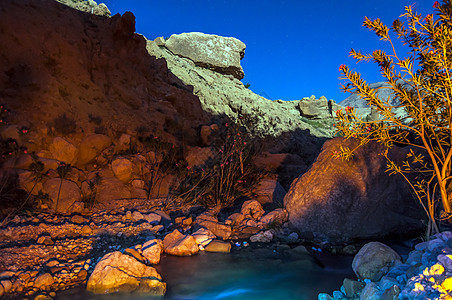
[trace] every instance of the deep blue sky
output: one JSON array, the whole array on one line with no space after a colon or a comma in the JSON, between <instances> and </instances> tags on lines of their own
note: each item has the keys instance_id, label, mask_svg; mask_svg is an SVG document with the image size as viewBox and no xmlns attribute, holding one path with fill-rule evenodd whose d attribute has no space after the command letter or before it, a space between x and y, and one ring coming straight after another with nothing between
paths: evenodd
<instances>
[{"instance_id":1,"label":"deep blue sky","mask_svg":"<svg viewBox=\"0 0 452 300\"><path fill-rule=\"evenodd\" d=\"M338 102L349 96L339 89L339 66L344 63L361 72L369 83L383 81L374 63L360 63L356 65L354 60L347 55L352 47L367 53L387 45L372 32L361 26L365 16L372 18L380 18L389 27L393 20L402 14L406 5L413 4L422 15L433 12L433 1L419 0L415 1L397 0L274 0L108 0L103 0L113 14L131 11L136 15L136 31L151 39L161 36L165 37L184 32L201 32L238 38L246 44L246 54L241 63L246 75L242 82L251 84L250 89L256 93L271 99L296 100L313 94L318 98L323 95Z\"/></svg>"}]
</instances>

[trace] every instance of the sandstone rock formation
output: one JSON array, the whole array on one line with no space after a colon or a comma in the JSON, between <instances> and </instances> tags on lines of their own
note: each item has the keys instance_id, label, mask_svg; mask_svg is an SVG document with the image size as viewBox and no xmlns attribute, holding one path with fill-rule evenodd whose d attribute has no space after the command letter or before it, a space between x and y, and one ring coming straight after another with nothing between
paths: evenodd
<instances>
[{"instance_id":1,"label":"sandstone rock formation","mask_svg":"<svg viewBox=\"0 0 452 300\"><path fill-rule=\"evenodd\" d=\"M191 59L196 65L225 74L229 74L240 80L244 77L244 73L239 61L245 56L245 44L237 39L230 37L224 37L196 32L190 32L192 33L173 34L164 42L164 46L176 55Z\"/></svg>"},{"instance_id":2,"label":"sandstone rock formation","mask_svg":"<svg viewBox=\"0 0 452 300\"><path fill-rule=\"evenodd\" d=\"M389 176L386 172L386 159L380 154L383 148L379 144L370 143L358 149L352 159L348 161L337 159L332 156L333 151L338 151L340 144L351 149L356 148L358 141L351 139L335 138L325 143L322 151L310 170L293 182L284 199L284 204L289 214L289 223L301 232L312 232L320 237L329 238L336 242L349 240L357 238L374 238L396 233L407 233L408 228L412 230L420 227L420 220L423 216L420 205L412 197L408 184L399 176ZM403 159L408 150L394 146L389 155L398 163Z\"/></svg>"},{"instance_id":3,"label":"sandstone rock formation","mask_svg":"<svg viewBox=\"0 0 452 300\"><path fill-rule=\"evenodd\" d=\"M147 40L147 49L150 54L156 57L165 59L171 72L177 76L185 85L192 86L194 94L198 96L204 110L213 115L221 115L223 114L236 121L239 111L248 118L256 118L255 132L262 135L278 136L284 132L293 132L297 130L309 129L309 133L317 137L330 137L334 131L332 119L322 119L317 126L313 126L306 121L308 119L302 117L298 105L300 100L290 101L272 101L256 94L246 87L235 76L226 76L212 70L197 65L190 59L174 55L167 47L160 37L154 41ZM307 134L300 131L301 134Z\"/></svg>"}]
</instances>

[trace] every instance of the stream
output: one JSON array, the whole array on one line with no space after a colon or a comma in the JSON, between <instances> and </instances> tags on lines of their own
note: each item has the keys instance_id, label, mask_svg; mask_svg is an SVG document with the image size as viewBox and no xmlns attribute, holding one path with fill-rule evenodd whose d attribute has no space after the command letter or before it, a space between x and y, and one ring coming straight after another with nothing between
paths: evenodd
<instances>
[{"instance_id":1,"label":"stream","mask_svg":"<svg viewBox=\"0 0 452 300\"><path fill-rule=\"evenodd\" d=\"M253 249L245 249L235 250L228 254L220 253L208 253L202 252L192 257L163 256L160 263L156 268L167 284L167 292L164 298L170 300L201 299L223 299L227 300L242 299L272 299L292 299L303 300L317 299L317 295L322 292L331 293L340 287L344 278L356 278L351 268L352 256L338 256L326 253L315 252L312 256L307 254L287 255L281 255L276 249L264 248ZM115 299L153 299L153 297L140 297L134 294L122 295L94 295L79 288L58 293L56 299L80 300Z\"/></svg>"}]
</instances>

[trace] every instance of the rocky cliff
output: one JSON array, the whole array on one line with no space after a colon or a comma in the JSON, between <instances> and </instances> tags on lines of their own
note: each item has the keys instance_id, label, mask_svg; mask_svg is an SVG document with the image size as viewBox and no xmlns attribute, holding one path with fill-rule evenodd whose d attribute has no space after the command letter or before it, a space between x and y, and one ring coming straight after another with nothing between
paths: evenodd
<instances>
[{"instance_id":1,"label":"rocky cliff","mask_svg":"<svg viewBox=\"0 0 452 300\"><path fill-rule=\"evenodd\" d=\"M319 152L322 144L334 131L332 124L334 120L328 110L326 98L313 96L294 101L271 101L255 94L244 86L240 80L244 73L239 61L244 58L245 44L234 38L196 33L173 35L167 40L160 38L150 41L135 32L135 16L129 12L111 17L107 6L92 1L72 0L24 0L20 2L7 0L0 3L0 82L2 175L12 174L17 177L21 188L32 194L44 193L51 198L50 206L61 211L70 211L75 203L91 197L93 181L98 185L93 197L106 203L113 199L146 198L150 190L146 182L155 184L154 171L157 158L148 151L171 144L183 147L183 158L192 166L190 158L204 159L199 153L209 153L209 133L220 124L219 119L237 121L240 115L243 123L251 123L254 136L267 137L256 163L273 174L285 188L312 163ZM36 173L36 159L44 165L45 177ZM174 178L165 180L165 192L170 189ZM67 199L67 203L57 203L61 198ZM71 166L68 170L62 169L62 164ZM333 103L333 109L340 107Z\"/></svg>"}]
</instances>

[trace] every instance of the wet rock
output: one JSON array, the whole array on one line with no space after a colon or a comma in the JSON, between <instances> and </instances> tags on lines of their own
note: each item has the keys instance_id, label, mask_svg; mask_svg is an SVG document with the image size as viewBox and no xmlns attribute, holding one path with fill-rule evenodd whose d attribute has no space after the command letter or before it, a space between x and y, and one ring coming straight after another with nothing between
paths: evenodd
<instances>
[{"instance_id":1,"label":"wet rock","mask_svg":"<svg viewBox=\"0 0 452 300\"><path fill-rule=\"evenodd\" d=\"M166 236L163 241L164 251L169 254L179 256L190 256L195 254L200 250L193 236L188 235L184 235L177 230L175 230Z\"/></svg>"},{"instance_id":2,"label":"wet rock","mask_svg":"<svg viewBox=\"0 0 452 300\"><path fill-rule=\"evenodd\" d=\"M160 261L161 254L163 253L163 243L161 240L157 239L153 239L148 241L142 245L142 254L147 260L150 264L154 264L155 265L159 263Z\"/></svg>"},{"instance_id":3,"label":"wet rock","mask_svg":"<svg viewBox=\"0 0 452 300\"><path fill-rule=\"evenodd\" d=\"M368 282L362 291L360 299L371 300L380 300L380 292L376 283L372 282L369 283Z\"/></svg>"},{"instance_id":4,"label":"wet rock","mask_svg":"<svg viewBox=\"0 0 452 300\"><path fill-rule=\"evenodd\" d=\"M206 228L199 228L197 231L192 234L192 235L195 239L196 243L201 247L204 247L208 245L212 240L216 238L216 236Z\"/></svg>"},{"instance_id":5,"label":"wet rock","mask_svg":"<svg viewBox=\"0 0 452 300\"><path fill-rule=\"evenodd\" d=\"M212 252L229 253L231 249L231 245L229 242L225 241L213 240L205 247L205 251L208 252Z\"/></svg>"},{"instance_id":6,"label":"wet rock","mask_svg":"<svg viewBox=\"0 0 452 300\"><path fill-rule=\"evenodd\" d=\"M393 285L393 286L386 289L381 295L380 300L395 300L399 299L399 295L401 291L399 287L397 285Z\"/></svg>"},{"instance_id":7,"label":"wet rock","mask_svg":"<svg viewBox=\"0 0 452 300\"><path fill-rule=\"evenodd\" d=\"M372 281L377 281L390 270L390 268L396 265L401 263L401 258L394 250L387 246L379 242L370 242L363 246L354 258L352 265L353 270L359 279L368 279Z\"/></svg>"},{"instance_id":8,"label":"wet rock","mask_svg":"<svg viewBox=\"0 0 452 300\"><path fill-rule=\"evenodd\" d=\"M365 286L365 283L350 279L346 278L343 281L343 285L346 297L351 298L355 297L359 294L360 294L362 290Z\"/></svg>"},{"instance_id":9,"label":"wet rock","mask_svg":"<svg viewBox=\"0 0 452 300\"><path fill-rule=\"evenodd\" d=\"M119 292L130 292L147 293L162 296L166 293L166 286L161 277L154 268L141 263L132 257L117 251L104 255L96 266L87 283L87 290L97 294L103 294Z\"/></svg>"}]
</instances>

